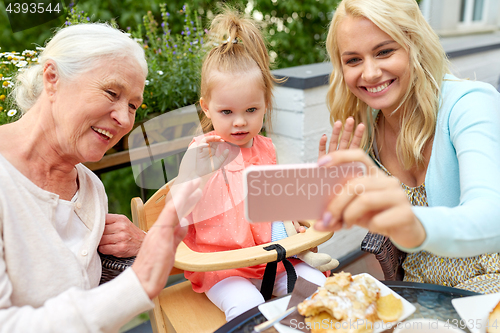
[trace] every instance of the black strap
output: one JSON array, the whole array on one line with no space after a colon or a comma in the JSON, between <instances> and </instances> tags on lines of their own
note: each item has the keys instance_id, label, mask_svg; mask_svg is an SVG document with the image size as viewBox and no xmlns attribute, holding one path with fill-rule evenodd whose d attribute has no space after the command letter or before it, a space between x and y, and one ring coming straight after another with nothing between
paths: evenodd
<instances>
[{"instance_id":1,"label":"black strap","mask_svg":"<svg viewBox=\"0 0 500 333\"><path fill-rule=\"evenodd\" d=\"M277 268L277 264L282 261L287 273L287 292L290 293L293 291L297 278L297 276L294 268L290 261L286 257L286 251L280 244L274 244L263 248L267 251L277 250L277 260L273 262L269 262L266 267L264 274L260 291L266 301L270 299L272 295L274 286Z\"/></svg>"}]
</instances>

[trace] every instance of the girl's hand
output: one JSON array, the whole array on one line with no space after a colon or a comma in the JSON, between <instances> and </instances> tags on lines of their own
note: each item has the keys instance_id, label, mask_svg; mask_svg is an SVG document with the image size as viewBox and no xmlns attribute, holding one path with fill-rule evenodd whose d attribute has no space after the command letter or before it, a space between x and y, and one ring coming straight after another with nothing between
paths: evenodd
<instances>
[{"instance_id":1,"label":"girl's hand","mask_svg":"<svg viewBox=\"0 0 500 333\"><path fill-rule=\"evenodd\" d=\"M396 178L388 176L376 166L366 153L360 149L354 150L343 150L335 151L323 157L318 163L322 166L329 167L351 162L359 161L365 164L367 168L367 175L348 181L341 193L334 197L330 203L322 221L315 224L315 228L321 231L338 231L345 225L348 229L354 224L368 229L373 232L387 236L402 247L412 248L421 245L426 236L424 228L415 215L405 193L400 186L399 182Z\"/></svg>"},{"instance_id":2,"label":"girl's hand","mask_svg":"<svg viewBox=\"0 0 500 333\"><path fill-rule=\"evenodd\" d=\"M177 184L199 178L206 178L226 163L226 164L235 158L240 150L229 143L227 143L218 135L204 137L200 142L191 144L183 157L179 168L179 172L175 182ZM217 147L222 144L226 148L221 152L217 153Z\"/></svg>"},{"instance_id":3,"label":"girl's hand","mask_svg":"<svg viewBox=\"0 0 500 333\"><path fill-rule=\"evenodd\" d=\"M299 224L300 223L296 221L292 221L293 224L297 233L304 233L306 230L307 229L303 226Z\"/></svg>"},{"instance_id":4,"label":"girl's hand","mask_svg":"<svg viewBox=\"0 0 500 333\"><path fill-rule=\"evenodd\" d=\"M319 159L324 156L328 153L337 150L346 149L355 149L360 147L361 141L365 128L365 124L359 124L354 132L354 135L349 145L349 141L351 140L351 135L354 129L354 120L352 117L348 117L341 138L340 135L342 128L342 122L339 120L334 123L329 145L328 152L327 152L326 148L327 142L327 137L325 133L321 138L319 145Z\"/></svg>"},{"instance_id":5,"label":"girl's hand","mask_svg":"<svg viewBox=\"0 0 500 333\"><path fill-rule=\"evenodd\" d=\"M221 137L216 135L214 136L207 136L202 139L200 144L196 148L196 172L199 177L202 177L215 171L219 169L227 158L229 154L229 149L224 150L222 154L218 156L216 155L217 145L211 145L209 144L217 142L221 143L225 142Z\"/></svg>"}]
</instances>

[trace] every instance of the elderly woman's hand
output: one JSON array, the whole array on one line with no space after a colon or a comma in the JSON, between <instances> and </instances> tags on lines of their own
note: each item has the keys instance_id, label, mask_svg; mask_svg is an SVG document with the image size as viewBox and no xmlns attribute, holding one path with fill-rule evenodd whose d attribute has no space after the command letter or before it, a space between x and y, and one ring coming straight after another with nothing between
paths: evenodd
<instances>
[{"instance_id":1,"label":"elderly woman's hand","mask_svg":"<svg viewBox=\"0 0 500 333\"><path fill-rule=\"evenodd\" d=\"M179 222L179 217L189 212L202 196L202 191L199 187L200 179L184 183L179 187L178 198L174 206L173 200L168 201L155 223L151 228L146 236L135 261L132 267L147 294L151 299L157 296L165 286L167 279L174 264L176 250L179 244L186 235L187 228L181 226Z\"/></svg>"},{"instance_id":2,"label":"elderly woman's hand","mask_svg":"<svg viewBox=\"0 0 500 333\"><path fill-rule=\"evenodd\" d=\"M329 167L357 161L364 163L367 168L366 176L352 179L344 186L342 192L332 199L322 221L315 224L316 229L323 231L338 231L344 226L349 227L356 225L366 228L373 232L387 236L402 247L412 248L421 245L426 236L423 226L414 214L410 203L396 178L388 176L376 166L367 154L361 149L353 150L339 150L323 157L318 163L322 166Z\"/></svg>"},{"instance_id":3,"label":"elderly woman's hand","mask_svg":"<svg viewBox=\"0 0 500 333\"><path fill-rule=\"evenodd\" d=\"M146 234L141 229L137 227L124 215L112 214L106 214L106 222L104 232L99 245L99 251L104 254L111 255L122 258L136 256Z\"/></svg>"},{"instance_id":4,"label":"elderly woman's hand","mask_svg":"<svg viewBox=\"0 0 500 333\"><path fill-rule=\"evenodd\" d=\"M325 134L321 137L319 145L319 155L318 159L324 156L328 153L336 150L349 149L356 149L360 147L363 134L365 130L365 125L361 123L354 129L354 125L355 121L352 117L347 118L344 130L341 137L340 135L342 128L343 123L339 120L334 123L329 145L328 146L328 152L326 149L327 141L327 137ZM351 135L354 131L354 135L351 141Z\"/></svg>"}]
</instances>

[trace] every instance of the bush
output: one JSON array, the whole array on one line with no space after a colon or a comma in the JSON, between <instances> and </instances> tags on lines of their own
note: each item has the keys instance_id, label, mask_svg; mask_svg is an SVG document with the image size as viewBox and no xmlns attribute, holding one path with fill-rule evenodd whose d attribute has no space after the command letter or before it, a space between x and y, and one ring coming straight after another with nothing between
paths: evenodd
<instances>
[{"instance_id":1,"label":"bush","mask_svg":"<svg viewBox=\"0 0 500 333\"><path fill-rule=\"evenodd\" d=\"M149 72L144 93L144 103L137 112L136 120L143 120L150 112L165 112L195 103L199 97L199 80L202 62L205 52L203 46L204 32L198 19L190 11L189 7L185 5L175 14L181 14L184 19L183 30L177 33L172 33L169 24L171 14L167 12L165 3L160 5L162 19L160 27L151 11L144 16L143 25L137 32L132 33L144 46L148 63ZM143 34L142 27L146 30Z\"/></svg>"},{"instance_id":2,"label":"bush","mask_svg":"<svg viewBox=\"0 0 500 333\"><path fill-rule=\"evenodd\" d=\"M6 124L17 120L21 114L20 110L16 107L10 95L13 89L14 85L12 81L13 77L20 71L22 71L32 63L37 61L38 50L25 50L21 53L17 52L6 52L0 53L0 81L1 85L0 100L0 125Z\"/></svg>"}]
</instances>

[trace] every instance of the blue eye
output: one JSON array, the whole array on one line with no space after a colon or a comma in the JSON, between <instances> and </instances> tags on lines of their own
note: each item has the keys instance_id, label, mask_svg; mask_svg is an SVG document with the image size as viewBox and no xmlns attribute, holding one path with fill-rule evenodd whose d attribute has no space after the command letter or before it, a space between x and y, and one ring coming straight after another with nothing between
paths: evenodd
<instances>
[{"instance_id":1,"label":"blue eye","mask_svg":"<svg viewBox=\"0 0 500 333\"><path fill-rule=\"evenodd\" d=\"M362 60L359 58L352 58L348 60L347 59L346 64L354 64Z\"/></svg>"},{"instance_id":2,"label":"blue eye","mask_svg":"<svg viewBox=\"0 0 500 333\"><path fill-rule=\"evenodd\" d=\"M385 56L390 54L395 50L393 49L387 49L380 51L378 55L381 56Z\"/></svg>"}]
</instances>

